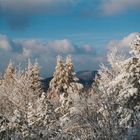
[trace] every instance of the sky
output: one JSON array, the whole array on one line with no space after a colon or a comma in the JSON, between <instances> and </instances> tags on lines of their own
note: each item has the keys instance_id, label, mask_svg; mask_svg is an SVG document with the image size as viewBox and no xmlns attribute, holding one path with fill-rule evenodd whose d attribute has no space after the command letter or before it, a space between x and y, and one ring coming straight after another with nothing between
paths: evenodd
<instances>
[{"instance_id":1,"label":"sky","mask_svg":"<svg viewBox=\"0 0 140 140\"><path fill-rule=\"evenodd\" d=\"M68 55L72 56L76 71L85 70L98 70L101 63L106 63L106 57L108 50L108 48L116 46L117 47L127 47L130 43L140 31L140 0L0 0L0 69L2 72L5 69L10 59L12 59L16 64L21 63L24 65L27 63L27 59L29 58L33 59L37 58L39 63L41 66L41 73L43 77L52 75L55 67L57 55L61 55L65 57Z\"/></svg>"}]
</instances>

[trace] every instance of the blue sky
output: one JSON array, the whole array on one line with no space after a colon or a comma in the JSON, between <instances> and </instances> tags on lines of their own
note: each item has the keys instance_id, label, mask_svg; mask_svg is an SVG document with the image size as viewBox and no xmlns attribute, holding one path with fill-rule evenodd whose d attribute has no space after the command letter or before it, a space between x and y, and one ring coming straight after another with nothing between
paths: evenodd
<instances>
[{"instance_id":1,"label":"blue sky","mask_svg":"<svg viewBox=\"0 0 140 140\"><path fill-rule=\"evenodd\" d=\"M98 69L100 62L105 61L105 55L107 51L108 45L111 41L115 40L122 41L124 38L129 37L133 34L134 35L140 32L140 0L19 0L0 0L0 39L0 46L3 46L3 51L6 55L6 58L0 56L0 58L5 59L5 64L0 65L1 69L3 69L8 61L9 58L15 59L19 61L25 61L28 57L35 58L36 55L42 64L42 73L47 70L47 67L45 70L43 61L48 68L48 75L52 74L55 64L54 56L71 54L73 56L77 71L87 69ZM42 54L43 47L46 47L48 54ZM13 52L18 47L22 47L21 52ZM32 49L28 48L34 48L32 45L41 47L34 47L38 52L32 52ZM24 50L28 50L28 54L25 58ZM81 62L82 58L85 58L86 62ZM89 66L85 63L90 61ZM51 49L52 46L53 52ZM133 39L133 37L129 40Z\"/></svg>"}]
</instances>

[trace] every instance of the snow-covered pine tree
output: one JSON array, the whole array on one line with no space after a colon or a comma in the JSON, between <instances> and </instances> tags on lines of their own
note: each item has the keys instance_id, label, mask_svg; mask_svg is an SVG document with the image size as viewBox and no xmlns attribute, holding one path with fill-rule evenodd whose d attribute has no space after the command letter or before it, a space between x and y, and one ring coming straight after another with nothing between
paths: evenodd
<instances>
[{"instance_id":1,"label":"snow-covered pine tree","mask_svg":"<svg viewBox=\"0 0 140 140\"><path fill-rule=\"evenodd\" d=\"M53 79L51 81L49 86L50 90L59 91L57 92L62 92L63 90L63 88L62 88L64 80L63 81L64 71L64 61L63 61L61 56L58 56L57 59L57 63L55 69L55 71L53 75Z\"/></svg>"},{"instance_id":2,"label":"snow-covered pine tree","mask_svg":"<svg viewBox=\"0 0 140 140\"><path fill-rule=\"evenodd\" d=\"M74 98L73 97L77 95L79 98L79 102L80 100L80 95L78 95L83 93L81 93L83 89L83 85L79 83L78 82L79 79L76 76L76 72L75 74L74 68L71 57L69 55L66 59L65 68L64 77L63 92L60 96L60 100L62 108L64 107L63 112L64 111L64 112L67 111L67 108L68 110L71 106ZM77 99L76 97L75 100ZM65 111L64 110L65 109L66 109Z\"/></svg>"},{"instance_id":3,"label":"snow-covered pine tree","mask_svg":"<svg viewBox=\"0 0 140 140\"><path fill-rule=\"evenodd\" d=\"M52 129L57 129L56 127L52 128L54 122L56 121L55 114L53 107L46 97L45 93L41 92L39 72L39 68L37 63L33 64L29 61L28 64L28 68L24 70L21 70L21 68L15 70L15 74L13 76L14 82L11 86L3 84L0 87L0 102L1 100L0 104L0 114L1 114L7 118L9 122L5 124L8 126L5 128L8 135L13 138L14 135L18 135L24 139L28 138L30 139L34 137L35 138L40 139L40 133L42 137L43 136L46 136L46 139L55 133L55 130ZM0 126L0 127L4 127L5 126Z\"/></svg>"},{"instance_id":4,"label":"snow-covered pine tree","mask_svg":"<svg viewBox=\"0 0 140 140\"><path fill-rule=\"evenodd\" d=\"M116 80L118 79L120 90L118 94L118 101L121 105L122 108L120 108L119 112L121 115L121 120L120 124L128 126L136 126L134 125L138 122L136 121L140 121L140 36L137 36L136 40L133 41L131 46L132 50L131 52L133 55L132 57L124 61L123 66L123 71L117 78L116 76ZM119 80L120 78L121 76L121 80Z\"/></svg>"},{"instance_id":5,"label":"snow-covered pine tree","mask_svg":"<svg viewBox=\"0 0 140 140\"><path fill-rule=\"evenodd\" d=\"M111 69L110 69L103 64L101 65L100 66L100 70L98 70L98 75L96 75L95 82L94 84L93 82L93 88L96 89L97 89L96 86L98 86L98 91L102 91L103 90L105 89L103 88L108 88L109 86L109 82L112 80L113 76ZM96 93L97 91L91 91Z\"/></svg>"},{"instance_id":6,"label":"snow-covered pine tree","mask_svg":"<svg viewBox=\"0 0 140 140\"><path fill-rule=\"evenodd\" d=\"M43 92L42 89L41 81L40 72L40 67L36 59L33 65L30 60L29 58L28 63L28 67L25 73L26 77L26 79L27 77L29 81L31 81L30 85L31 89L37 91L38 89L38 92Z\"/></svg>"},{"instance_id":7,"label":"snow-covered pine tree","mask_svg":"<svg viewBox=\"0 0 140 140\"><path fill-rule=\"evenodd\" d=\"M66 63L64 63L64 62L60 56L58 56L57 61L57 63L53 77L53 78L50 83L49 88L49 96L53 96L53 93L56 97L57 96L56 94L58 94L58 96L61 96L59 95L63 93L67 94L67 90L71 85L69 84L73 83L77 83L76 82L78 83L78 78L76 76L76 72L75 74L74 69L72 61L70 55L68 58L67 56ZM66 94L65 96L67 96Z\"/></svg>"},{"instance_id":8,"label":"snow-covered pine tree","mask_svg":"<svg viewBox=\"0 0 140 140\"><path fill-rule=\"evenodd\" d=\"M59 103L59 98L61 93L63 93L64 89L63 90L64 82L64 74L65 72L64 61L63 61L61 56L58 56L57 59L57 61L54 74L53 73L53 78L50 82L48 91L47 95L50 100L51 98L51 100L53 103L54 104L57 106Z\"/></svg>"},{"instance_id":9,"label":"snow-covered pine tree","mask_svg":"<svg viewBox=\"0 0 140 140\"><path fill-rule=\"evenodd\" d=\"M55 136L52 135L58 133L59 129L60 129L58 121L58 117L55 111L54 112L54 107L51 103L47 98L46 94L44 93L42 93L40 97L37 99L36 103L37 105L35 109L33 105L34 104L30 104L27 118L28 124L31 127L33 131L32 131L35 138L38 136L38 138L47 139L48 137L50 138Z\"/></svg>"},{"instance_id":10,"label":"snow-covered pine tree","mask_svg":"<svg viewBox=\"0 0 140 140\"><path fill-rule=\"evenodd\" d=\"M11 114L15 108L14 109L14 105L10 99L10 96L12 96L12 91L15 84L15 71L16 71L14 66L11 60L10 61L5 72L4 77L2 77L2 79L0 87L0 113L6 116L7 115L11 115Z\"/></svg>"},{"instance_id":11,"label":"snow-covered pine tree","mask_svg":"<svg viewBox=\"0 0 140 140\"><path fill-rule=\"evenodd\" d=\"M78 82L79 80L76 76L76 74L74 70L74 67L71 56L69 56L66 58L65 69L65 84L67 84L67 85L72 82Z\"/></svg>"},{"instance_id":12,"label":"snow-covered pine tree","mask_svg":"<svg viewBox=\"0 0 140 140\"><path fill-rule=\"evenodd\" d=\"M0 74L0 85L2 85L3 79L3 77L1 73Z\"/></svg>"},{"instance_id":13,"label":"snow-covered pine tree","mask_svg":"<svg viewBox=\"0 0 140 140\"><path fill-rule=\"evenodd\" d=\"M140 78L140 38L138 35L136 39L133 43L132 43L131 49L132 48L131 54L133 54L130 58L122 59L124 57L118 57L122 60L118 61L119 65L115 65L118 63L114 63L116 60L111 61L111 66L110 70L112 77L109 82L107 74L104 73L100 75L101 77L99 80L98 88L99 90L102 85L103 89L99 91L104 95L100 96L101 100L101 108L99 112L106 115L104 116L109 118L107 119L110 119L112 115L116 120L114 126L119 124L119 128L120 127L124 130L126 130L131 127L132 128L131 135L132 137L135 128L140 121L140 82L139 84ZM104 78L106 80L101 80ZM114 117L113 113L114 114L116 115ZM111 121L115 119L110 120ZM113 56L114 58L114 53ZM112 130L114 129L113 127Z\"/></svg>"},{"instance_id":14,"label":"snow-covered pine tree","mask_svg":"<svg viewBox=\"0 0 140 140\"><path fill-rule=\"evenodd\" d=\"M132 51L129 53L135 54L133 55L137 58L140 58L140 35L137 35L135 40L133 41L131 45Z\"/></svg>"},{"instance_id":15,"label":"snow-covered pine tree","mask_svg":"<svg viewBox=\"0 0 140 140\"><path fill-rule=\"evenodd\" d=\"M112 82L114 78L120 74L123 68L123 63L126 58L122 51L121 52L120 48L112 47L114 48L110 48L109 51L107 58L108 62L108 66L103 65L105 64L100 65L100 69L98 70L98 74L95 79L96 82L95 82L93 86L95 89L95 85L98 86L98 90L101 90L103 93L104 88L106 91L108 87L110 91L111 89L110 90L112 83Z\"/></svg>"},{"instance_id":16,"label":"snow-covered pine tree","mask_svg":"<svg viewBox=\"0 0 140 140\"><path fill-rule=\"evenodd\" d=\"M122 48L117 47L119 48L115 47L113 47L109 49L109 52L107 56L108 61L112 71L112 73L114 76L118 75L121 71L122 67L122 63L126 58L126 57L121 49Z\"/></svg>"},{"instance_id":17,"label":"snow-covered pine tree","mask_svg":"<svg viewBox=\"0 0 140 140\"><path fill-rule=\"evenodd\" d=\"M28 68L25 70L21 70L21 68L13 70L13 66L11 62L8 67L4 76L3 83L0 87L0 90L1 94L0 98L4 100L3 104L8 104L2 107L5 108L5 113L8 113L10 115L14 114L12 113L14 109L16 109L25 113L28 112L28 104L30 104L30 103L34 105L34 108L36 108L36 102L39 97L42 93L41 82L40 83L39 68L39 67L36 61L35 63L36 64L31 64L30 60L28 63ZM7 82L11 81L10 82L10 83ZM11 112L12 114L10 114Z\"/></svg>"},{"instance_id":18,"label":"snow-covered pine tree","mask_svg":"<svg viewBox=\"0 0 140 140\"><path fill-rule=\"evenodd\" d=\"M101 69L98 71L98 75L96 77L95 82L93 85L93 90L90 92L95 93L97 93L97 100L94 99L95 94L92 94L93 97L90 100L93 98L94 103L92 103L93 108L96 107L97 109L97 114L99 121L99 123L100 127L105 126L102 128L106 131L100 133L106 133L106 136L107 134L109 138L111 134L114 138L117 137L118 137L122 130L120 124L119 126L119 122L123 119L118 119L121 113L117 113L117 109L118 110L125 107L119 107L122 105L118 99L119 98L118 96L121 90L125 88L127 85L124 84L125 82L126 80L126 75L128 75L125 70L125 66L124 63L126 63L128 61L124 55L119 49L120 48L111 48L109 54L108 53L108 58L109 66L101 65ZM122 87L123 83L124 85L122 89ZM107 131L110 129L112 131Z\"/></svg>"},{"instance_id":19,"label":"snow-covered pine tree","mask_svg":"<svg viewBox=\"0 0 140 140\"><path fill-rule=\"evenodd\" d=\"M119 77L121 74L123 70L123 63L126 58L122 51L121 53L121 51L120 48L112 47L114 48L110 48L107 58L108 58L108 66L103 65L105 64L100 65L100 69L98 70L98 74L97 74L95 79L95 83L93 83L93 87L91 91L91 95L93 96L93 100L94 100L95 94L101 102L100 103L102 104L104 99L104 102L106 105L101 105L102 107L101 107L102 109L100 109L100 107L99 105L99 110L103 110L102 111L102 113L105 112L106 116L108 113L106 112L108 112L105 106L107 105L108 104L112 104L111 106L112 110L114 105L115 108L116 104L116 100L119 89L119 85L116 84L117 81L121 79L122 78L116 80L116 77L120 78ZM90 101L92 99L91 97ZM93 104L94 106L94 103Z\"/></svg>"},{"instance_id":20,"label":"snow-covered pine tree","mask_svg":"<svg viewBox=\"0 0 140 140\"><path fill-rule=\"evenodd\" d=\"M75 137L76 138L82 138L84 139L86 135L86 138L91 138L92 133L91 132L91 128L86 121L85 116L86 104L85 106L86 98L86 97L83 91L83 85L79 83L78 84L78 79L74 70L74 68L71 57L69 55L66 59L65 67L65 71L64 80L65 80L63 90L64 88L63 93L60 94L60 107L56 108L55 110L59 115L60 122L60 126L61 126L63 131L68 133L72 133ZM80 136L77 135L80 134ZM78 130L80 131L77 131Z\"/></svg>"},{"instance_id":21,"label":"snow-covered pine tree","mask_svg":"<svg viewBox=\"0 0 140 140\"><path fill-rule=\"evenodd\" d=\"M7 84L12 84L14 80L13 77L14 79L15 69L11 60L10 61L4 75L4 83Z\"/></svg>"}]
</instances>

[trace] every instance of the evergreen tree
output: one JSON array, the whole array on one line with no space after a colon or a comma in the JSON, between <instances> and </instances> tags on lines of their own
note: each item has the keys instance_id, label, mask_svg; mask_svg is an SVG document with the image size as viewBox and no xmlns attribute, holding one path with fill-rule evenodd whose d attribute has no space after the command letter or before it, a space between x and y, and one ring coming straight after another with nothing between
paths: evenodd
<instances>
[{"instance_id":1,"label":"evergreen tree","mask_svg":"<svg viewBox=\"0 0 140 140\"><path fill-rule=\"evenodd\" d=\"M10 61L4 75L4 83L7 84L12 84L14 80L15 69L11 60Z\"/></svg>"},{"instance_id":2,"label":"evergreen tree","mask_svg":"<svg viewBox=\"0 0 140 140\"><path fill-rule=\"evenodd\" d=\"M48 91L47 95L49 99L53 102L53 105L54 103L56 107L59 103L60 94L63 93L64 89L63 87L64 85L64 73L65 69L63 59L62 61L62 57L58 56L57 59L57 63L55 69L55 71L53 75L53 78L50 82Z\"/></svg>"},{"instance_id":3,"label":"evergreen tree","mask_svg":"<svg viewBox=\"0 0 140 140\"><path fill-rule=\"evenodd\" d=\"M133 128L131 132L133 136L133 132L137 125L140 121L140 86L139 82L140 76L140 37L138 36L136 40L133 42L131 47L132 49L131 54L134 54L129 58L121 59L124 58L119 56L118 58L121 58L119 62L118 59L112 59L116 57L114 53L112 53L111 59L111 67L109 70L105 68L101 69L101 72L99 76L97 86L102 96L98 96L101 98L101 103L99 111L101 113L109 120L111 117L114 113L115 110L115 114L114 119L116 115L117 117L115 124L114 125L114 126L119 124L119 128L120 127L126 132L130 127ZM111 114L110 112L112 112L111 116L108 114ZM105 71L102 70L106 69L105 70ZM108 77L112 76L111 77L111 78Z\"/></svg>"},{"instance_id":4,"label":"evergreen tree","mask_svg":"<svg viewBox=\"0 0 140 140\"><path fill-rule=\"evenodd\" d=\"M108 90L112 91L113 85L112 81L122 72L123 68L123 64L125 59L126 59L125 55L121 52L119 48L113 47L114 48L110 48L107 58L109 66L105 66L104 64L101 65L99 71L98 69L98 74L95 79L96 82L95 82L93 86L95 89L95 85L98 86L98 91L99 89L102 93L105 89L106 91ZM95 90L94 92L96 92Z\"/></svg>"},{"instance_id":5,"label":"evergreen tree","mask_svg":"<svg viewBox=\"0 0 140 140\"><path fill-rule=\"evenodd\" d=\"M60 106L56 108L55 112L56 111L59 114L60 126L63 128L61 129L67 132L68 131L74 132L76 134L75 129L77 127L83 126L84 128L85 123L83 124L81 124L81 117L84 113L85 107L85 98L83 95L83 85L79 83L78 82L78 77L77 79L76 74L74 71L74 67L70 56L69 55L66 59L65 67L64 78L63 92L60 94L60 98L59 103L60 101ZM75 123L75 116L77 120ZM75 127L72 126L76 125L75 126ZM85 135L84 133L83 135Z\"/></svg>"},{"instance_id":6,"label":"evergreen tree","mask_svg":"<svg viewBox=\"0 0 140 140\"><path fill-rule=\"evenodd\" d=\"M29 78L27 79L31 82L30 85L31 89L36 91L39 90L38 92L43 92L42 89L41 81L40 72L40 67L36 59L34 64L31 63L30 58L28 61L28 67L25 73L26 77L27 78Z\"/></svg>"},{"instance_id":7,"label":"evergreen tree","mask_svg":"<svg viewBox=\"0 0 140 140\"><path fill-rule=\"evenodd\" d=\"M120 48L112 47L112 49L111 47L107 56L109 64L111 68L112 73L114 76L118 75L121 71L122 67L122 63L126 58L126 57L123 52L122 52Z\"/></svg>"},{"instance_id":8,"label":"evergreen tree","mask_svg":"<svg viewBox=\"0 0 140 140\"><path fill-rule=\"evenodd\" d=\"M119 86L120 90L118 94L118 102L121 104L122 108L118 111L122 113L121 114L122 119L121 124L133 126L137 123L137 120L140 120L139 116L140 116L140 81L139 83L140 79L140 36L137 36L136 40L133 42L131 47L132 49L133 56L125 61L124 62L123 67L123 71L120 75L119 78L116 78L117 81ZM120 78L121 76L121 80L119 80Z\"/></svg>"},{"instance_id":9,"label":"evergreen tree","mask_svg":"<svg viewBox=\"0 0 140 140\"><path fill-rule=\"evenodd\" d=\"M64 67L64 63L62 59L62 57L58 56L57 59L57 63L55 69L55 71L53 75L53 78L50 83L49 87L50 91L59 92L63 92L64 77L64 72L65 68Z\"/></svg>"}]
</instances>

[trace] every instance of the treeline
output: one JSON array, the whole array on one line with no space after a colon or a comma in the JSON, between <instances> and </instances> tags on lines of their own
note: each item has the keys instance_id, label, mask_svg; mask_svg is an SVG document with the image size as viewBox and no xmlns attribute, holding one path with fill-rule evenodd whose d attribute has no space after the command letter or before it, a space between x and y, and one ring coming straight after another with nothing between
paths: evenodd
<instances>
[{"instance_id":1,"label":"treeline","mask_svg":"<svg viewBox=\"0 0 140 140\"><path fill-rule=\"evenodd\" d=\"M118 48L112 48L108 55L109 66L108 67L102 64L100 68L91 89L85 89L82 84L79 83L74 68L71 57L69 56L64 60L60 55L57 59L57 62L53 78L50 83L48 91L44 92L41 82L40 71L40 67L36 60L33 64L29 59L27 68L23 69L20 66L16 67L10 62L5 72L5 74L1 75L0 82L0 139L5 140L57 140L103 140L136 140L140 139L140 36L137 36L136 40L133 41L131 45L131 55L129 58L124 56Z\"/></svg>"}]
</instances>

